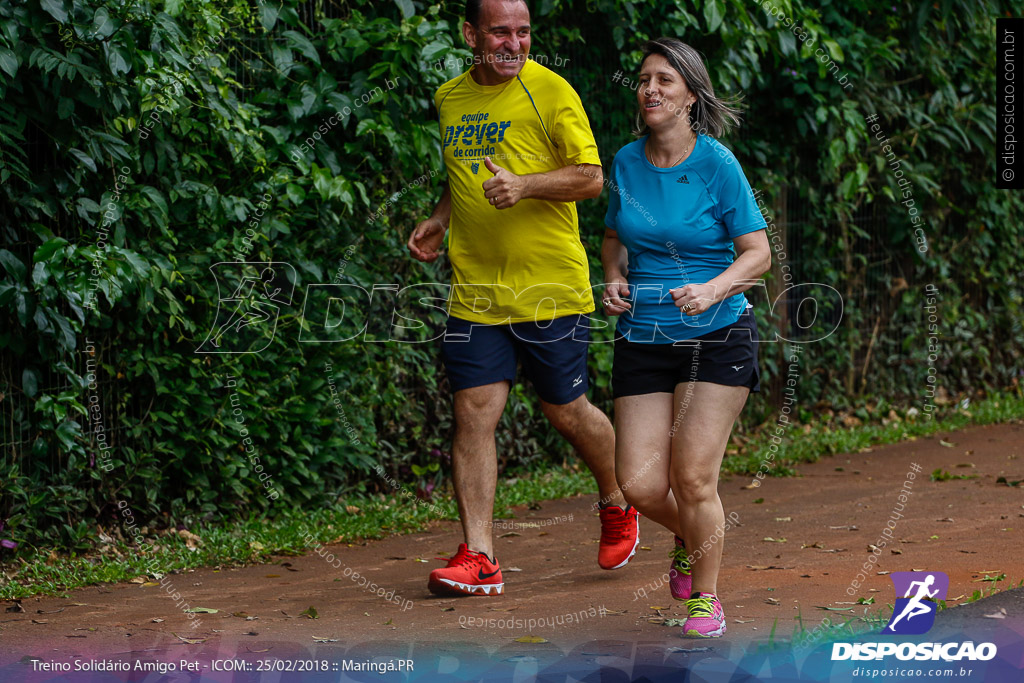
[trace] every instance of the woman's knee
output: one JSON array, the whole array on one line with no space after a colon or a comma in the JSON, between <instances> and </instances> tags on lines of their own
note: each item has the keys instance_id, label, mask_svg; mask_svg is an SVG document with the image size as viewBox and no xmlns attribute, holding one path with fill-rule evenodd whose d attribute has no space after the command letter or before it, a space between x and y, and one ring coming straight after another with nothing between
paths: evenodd
<instances>
[{"instance_id":1,"label":"woman's knee","mask_svg":"<svg viewBox=\"0 0 1024 683\"><path fill-rule=\"evenodd\" d=\"M690 503L701 503L717 498L718 473L675 472L672 478L672 489L678 499Z\"/></svg>"},{"instance_id":2,"label":"woman's knee","mask_svg":"<svg viewBox=\"0 0 1024 683\"><path fill-rule=\"evenodd\" d=\"M619 486L625 500L643 514L645 510L657 507L664 503L670 493L667 485L657 485L652 483L638 482L632 479L619 480Z\"/></svg>"}]
</instances>

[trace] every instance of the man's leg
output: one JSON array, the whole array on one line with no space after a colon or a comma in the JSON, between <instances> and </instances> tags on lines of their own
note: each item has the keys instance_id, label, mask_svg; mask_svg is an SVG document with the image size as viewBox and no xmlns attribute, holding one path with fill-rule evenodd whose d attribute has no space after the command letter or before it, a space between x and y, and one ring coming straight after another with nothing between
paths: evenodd
<instances>
[{"instance_id":1,"label":"man's leg","mask_svg":"<svg viewBox=\"0 0 1024 683\"><path fill-rule=\"evenodd\" d=\"M560 434L573 446L593 474L598 485L601 502L609 505L626 506L615 475L615 433L609 420L601 410L591 404L584 394L567 404L559 405L553 404L540 400L543 413Z\"/></svg>"},{"instance_id":2,"label":"man's leg","mask_svg":"<svg viewBox=\"0 0 1024 683\"><path fill-rule=\"evenodd\" d=\"M510 386L508 382L504 381L457 391L454 396L455 430L452 462L454 487L465 538L469 549L493 556L491 525L497 477L497 461L495 441L495 430L505 405Z\"/></svg>"}]
</instances>

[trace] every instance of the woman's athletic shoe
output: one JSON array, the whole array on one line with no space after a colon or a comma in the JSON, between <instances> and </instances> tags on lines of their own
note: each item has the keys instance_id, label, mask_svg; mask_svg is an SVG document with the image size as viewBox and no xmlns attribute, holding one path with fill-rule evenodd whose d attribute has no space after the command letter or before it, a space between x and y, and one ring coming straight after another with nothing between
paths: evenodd
<instances>
[{"instance_id":1,"label":"woman's athletic shoe","mask_svg":"<svg viewBox=\"0 0 1024 683\"><path fill-rule=\"evenodd\" d=\"M695 593L686 603L689 616L683 626L683 636L700 638L717 637L723 635L726 630L724 611L716 595L712 593Z\"/></svg>"},{"instance_id":2,"label":"woman's athletic shoe","mask_svg":"<svg viewBox=\"0 0 1024 683\"><path fill-rule=\"evenodd\" d=\"M461 543L456 554L449 560L446 567L433 570L430 575L428 585L430 592L440 595L462 594L467 595L495 595L503 593L503 581L499 565L496 561L489 558L483 553L469 550L467 544Z\"/></svg>"},{"instance_id":3,"label":"woman's athletic shoe","mask_svg":"<svg viewBox=\"0 0 1024 683\"><path fill-rule=\"evenodd\" d=\"M688 600L692 590L692 580L690 564L683 540L676 536L674 549L670 551L671 562L669 574L670 579L669 583L671 592L674 599L682 601Z\"/></svg>"},{"instance_id":4,"label":"woman's athletic shoe","mask_svg":"<svg viewBox=\"0 0 1024 683\"><path fill-rule=\"evenodd\" d=\"M599 505L599 514L601 522L601 534L599 550L599 565L606 570L616 569L625 565L635 553L639 543L638 531L639 514L630 504L625 510L615 505Z\"/></svg>"}]
</instances>

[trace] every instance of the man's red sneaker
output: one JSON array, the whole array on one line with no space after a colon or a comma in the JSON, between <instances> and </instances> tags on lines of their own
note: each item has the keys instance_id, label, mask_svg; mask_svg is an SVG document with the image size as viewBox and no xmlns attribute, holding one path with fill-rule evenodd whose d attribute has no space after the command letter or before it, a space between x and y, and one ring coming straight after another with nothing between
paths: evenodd
<instances>
[{"instance_id":1,"label":"man's red sneaker","mask_svg":"<svg viewBox=\"0 0 1024 683\"><path fill-rule=\"evenodd\" d=\"M495 595L503 593L503 581L499 565L482 553L469 550L467 544L461 543L456 554L449 560L446 567L433 570L429 576L428 588L433 594L442 595L462 594L467 595Z\"/></svg>"},{"instance_id":2,"label":"man's red sneaker","mask_svg":"<svg viewBox=\"0 0 1024 683\"><path fill-rule=\"evenodd\" d=\"M619 568L625 565L635 553L639 543L639 513L630 505L624 510L617 506L599 507L599 513L602 529L599 550L599 565L604 569L610 570Z\"/></svg>"}]
</instances>

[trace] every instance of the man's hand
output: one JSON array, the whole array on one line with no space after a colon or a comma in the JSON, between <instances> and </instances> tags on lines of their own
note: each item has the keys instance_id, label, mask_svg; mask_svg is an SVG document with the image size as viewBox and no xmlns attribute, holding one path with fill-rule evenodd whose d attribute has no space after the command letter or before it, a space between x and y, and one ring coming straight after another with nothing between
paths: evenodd
<instances>
[{"instance_id":1,"label":"man's hand","mask_svg":"<svg viewBox=\"0 0 1024 683\"><path fill-rule=\"evenodd\" d=\"M629 296L629 287L627 282L622 277L614 277L611 282L606 283L602 302L604 306L604 311L606 315L618 315L625 312L631 308L631 304L624 300Z\"/></svg>"},{"instance_id":2,"label":"man's hand","mask_svg":"<svg viewBox=\"0 0 1024 683\"><path fill-rule=\"evenodd\" d=\"M691 317L706 312L716 301L717 286L706 284L688 284L682 287L669 290L676 306L680 308L685 314Z\"/></svg>"},{"instance_id":3,"label":"man's hand","mask_svg":"<svg viewBox=\"0 0 1024 683\"><path fill-rule=\"evenodd\" d=\"M407 246L413 258L426 263L435 261L441 254L439 248L443 242L446 228L441 222L435 218L431 217L417 224L408 241Z\"/></svg>"},{"instance_id":4,"label":"man's hand","mask_svg":"<svg viewBox=\"0 0 1024 683\"><path fill-rule=\"evenodd\" d=\"M526 183L523 177L514 174L494 164L488 156L484 158L485 167L495 175L482 184L484 195L495 208L500 209L510 208L523 199Z\"/></svg>"}]
</instances>

